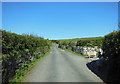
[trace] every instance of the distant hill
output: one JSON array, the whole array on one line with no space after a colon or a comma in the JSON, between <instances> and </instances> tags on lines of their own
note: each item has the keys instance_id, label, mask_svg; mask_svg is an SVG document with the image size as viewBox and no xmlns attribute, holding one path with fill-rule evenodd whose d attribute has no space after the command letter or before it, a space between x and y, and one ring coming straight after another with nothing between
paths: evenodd
<instances>
[{"instance_id":1,"label":"distant hill","mask_svg":"<svg viewBox=\"0 0 120 84\"><path fill-rule=\"evenodd\" d=\"M76 42L80 40L88 41L93 40L100 40L104 38L105 37L90 37L86 38L79 38L67 39L62 39L57 41L69 41Z\"/></svg>"}]
</instances>

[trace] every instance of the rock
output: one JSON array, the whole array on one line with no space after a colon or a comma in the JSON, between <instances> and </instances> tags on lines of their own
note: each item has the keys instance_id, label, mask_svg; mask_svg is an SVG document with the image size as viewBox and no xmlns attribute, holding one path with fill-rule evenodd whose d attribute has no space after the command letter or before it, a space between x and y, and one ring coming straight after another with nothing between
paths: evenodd
<instances>
[{"instance_id":1,"label":"rock","mask_svg":"<svg viewBox=\"0 0 120 84\"><path fill-rule=\"evenodd\" d=\"M74 52L84 55L89 55L86 53L92 52L96 52L96 53L100 52L101 56L103 54L103 50L100 48L98 48L98 46L91 47L83 46L85 47L81 46L73 46L65 45L67 46L63 45L60 45L61 48L66 49L72 50ZM95 54L95 56L96 56L96 55Z\"/></svg>"}]
</instances>

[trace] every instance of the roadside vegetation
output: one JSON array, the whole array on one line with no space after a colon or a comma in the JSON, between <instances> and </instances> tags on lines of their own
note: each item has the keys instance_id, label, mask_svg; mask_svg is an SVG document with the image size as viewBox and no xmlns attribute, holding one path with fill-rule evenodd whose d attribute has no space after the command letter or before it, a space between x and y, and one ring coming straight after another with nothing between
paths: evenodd
<instances>
[{"instance_id":1,"label":"roadside vegetation","mask_svg":"<svg viewBox=\"0 0 120 84\"><path fill-rule=\"evenodd\" d=\"M107 61L107 65L106 65L108 73L107 71L107 82L117 82L115 83L120 82L120 74L119 76L120 72L120 30L117 31L115 31L105 36L105 40L104 38L102 46L103 52L104 50L103 56Z\"/></svg>"},{"instance_id":2,"label":"roadside vegetation","mask_svg":"<svg viewBox=\"0 0 120 84\"><path fill-rule=\"evenodd\" d=\"M88 57L88 55L81 55L68 49L63 49L64 50L76 55L84 57ZM63 48L59 48L61 49Z\"/></svg>"},{"instance_id":3,"label":"roadside vegetation","mask_svg":"<svg viewBox=\"0 0 120 84\"><path fill-rule=\"evenodd\" d=\"M9 82L13 84L13 83L24 82L25 78L25 77L33 67L35 67L36 64L40 62L40 60L41 60L51 52L51 50L50 50L45 54L40 56L40 58L35 60L28 64L24 64L23 66L20 66L24 69L18 69L16 70L16 74L13 79L9 81Z\"/></svg>"},{"instance_id":4,"label":"roadside vegetation","mask_svg":"<svg viewBox=\"0 0 120 84\"><path fill-rule=\"evenodd\" d=\"M70 51L73 52L75 53L73 54L77 53L77 55L83 56L87 56L88 54L86 53L92 51L93 54L96 53L96 56L100 56L100 53L102 53L102 49L101 51L102 46L102 42L104 38L105 37L94 37L92 38L86 38L72 39L58 40L51 40L59 45L58 46L58 47L69 51L70 53Z\"/></svg>"},{"instance_id":5,"label":"roadside vegetation","mask_svg":"<svg viewBox=\"0 0 120 84\"><path fill-rule=\"evenodd\" d=\"M76 54L73 49L69 48L71 49L65 49L69 46L71 46L73 48L77 46L83 46L92 47L97 46L103 50L103 54L102 55L103 59L105 59L105 61L103 65L107 72L104 73L107 74L106 79L108 79L104 82L120 82L120 74L119 76L120 72L120 30L116 30L118 31L111 32L110 34L104 36L104 37L88 38L73 39L57 40L53 40L53 42L55 42L60 45L58 46L61 47L62 45L62 49L63 49L77 55L81 55L80 54Z\"/></svg>"},{"instance_id":6,"label":"roadside vegetation","mask_svg":"<svg viewBox=\"0 0 120 84\"><path fill-rule=\"evenodd\" d=\"M23 34L25 35L20 35L13 33L7 32L3 30L0 30L1 33L2 31L2 37L0 40L1 43L2 41L2 83L10 82L13 83L22 81L25 75L33 66L50 52L51 48L51 41L40 37L37 37L33 35L29 35ZM81 55L77 53L74 52L74 49L80 46L92 47L97 46L103 50L104 51L102 56L103 56L104 59L105 57L107 70L107 82L120 82L120 44L120 30L116 31L115 31L103 37L85 38L72 39L58 40L52 40L52 42L59 44L59 47L63 45L65 45L62 47L68 47L63 49L74 54L81 56L86 57L86 55Z\"/></svg>"},{"instance_id":7,"label":"roadside vegetation","mask_svg":"<svg viewBox=\"0 0 120 84\"><path fill-rule=\"evenodd\" d=\"M55 42L60 45L64 45L67 46L65 45L72 46L87 46L92 47L97 46L101 48L102 46L102 42L104 38L105 37L95 37L91 38L84 38L70 39L57 40L53 40L51 41Z\"/></svg>"},{"instance_id":8,"label":"roadside vegetation","mask_svg":"<svg viewBox=\"0 0 120 84\"><path fill-rule=\"evenodd\" d=\"M5 83L10 81L14 79L17 80L19 80L20 77L24 76L25 71L30 69L27 67L31 67L32 63L34 64L34 61L40 58L47 53L50 49L51 45L51 41L38 37L36 37L32 35L16 35L18 34L8 32L1 30L2 32L2 67L3 65L2 70L2 82Z\"/></svg>"}]
</instances>

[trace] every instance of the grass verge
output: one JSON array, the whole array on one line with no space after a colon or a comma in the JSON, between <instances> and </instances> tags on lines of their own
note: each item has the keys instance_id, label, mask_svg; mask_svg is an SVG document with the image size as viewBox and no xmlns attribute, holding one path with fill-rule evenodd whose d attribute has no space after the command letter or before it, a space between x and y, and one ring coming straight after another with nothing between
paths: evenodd
<instances>
[{"instance_id":1,"label":"grass verge","mask_svg":"<svg viewBox=\"0 0 120 84\"><path fill-rule=\"evenodd\" d=\"M24 64L22 67L22 69L20 69L16 70L16 74L14 78L8 82L12 83L10 84L16 84L18 82L23 82L26 74L35 66L38 62L48 55L51 51L50 49L46 54L43 55L39 55L41 56L37 59L28 64Z\"/></svg>"},{"instance_id":2,"label":"grass verge","mask_svg":"<svg viewBox=\"0 0 120 84\"><path fill-rule=\"evenodd\" d=\"M84 57L88 57L88 55L81 55L68 49L66 49L58 48L64 50L76 55Z\"/></svg>"}]
</instances>

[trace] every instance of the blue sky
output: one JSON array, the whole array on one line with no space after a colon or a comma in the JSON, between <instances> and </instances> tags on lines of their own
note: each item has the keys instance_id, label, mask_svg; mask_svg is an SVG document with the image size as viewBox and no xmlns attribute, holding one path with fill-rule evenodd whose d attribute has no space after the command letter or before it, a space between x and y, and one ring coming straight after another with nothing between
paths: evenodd
<instances>
[{"instance_id":1,"label":"blue sky","mask_svg":"<svg viewBox=\"0 0 120 84\"><path fill-rule=\"evenodd\" d=\"M2 14L3 21L2 25L3 27L2 29L13 32L18 34L27 33L31 33L36 34L45 38L52 39L64 39L77 38L92 37L96 37L103 36L113 31L118 29L118 3L116 2L44 2L3 2L2 11L3 16Z\"/></svg>"}]
</instances>

